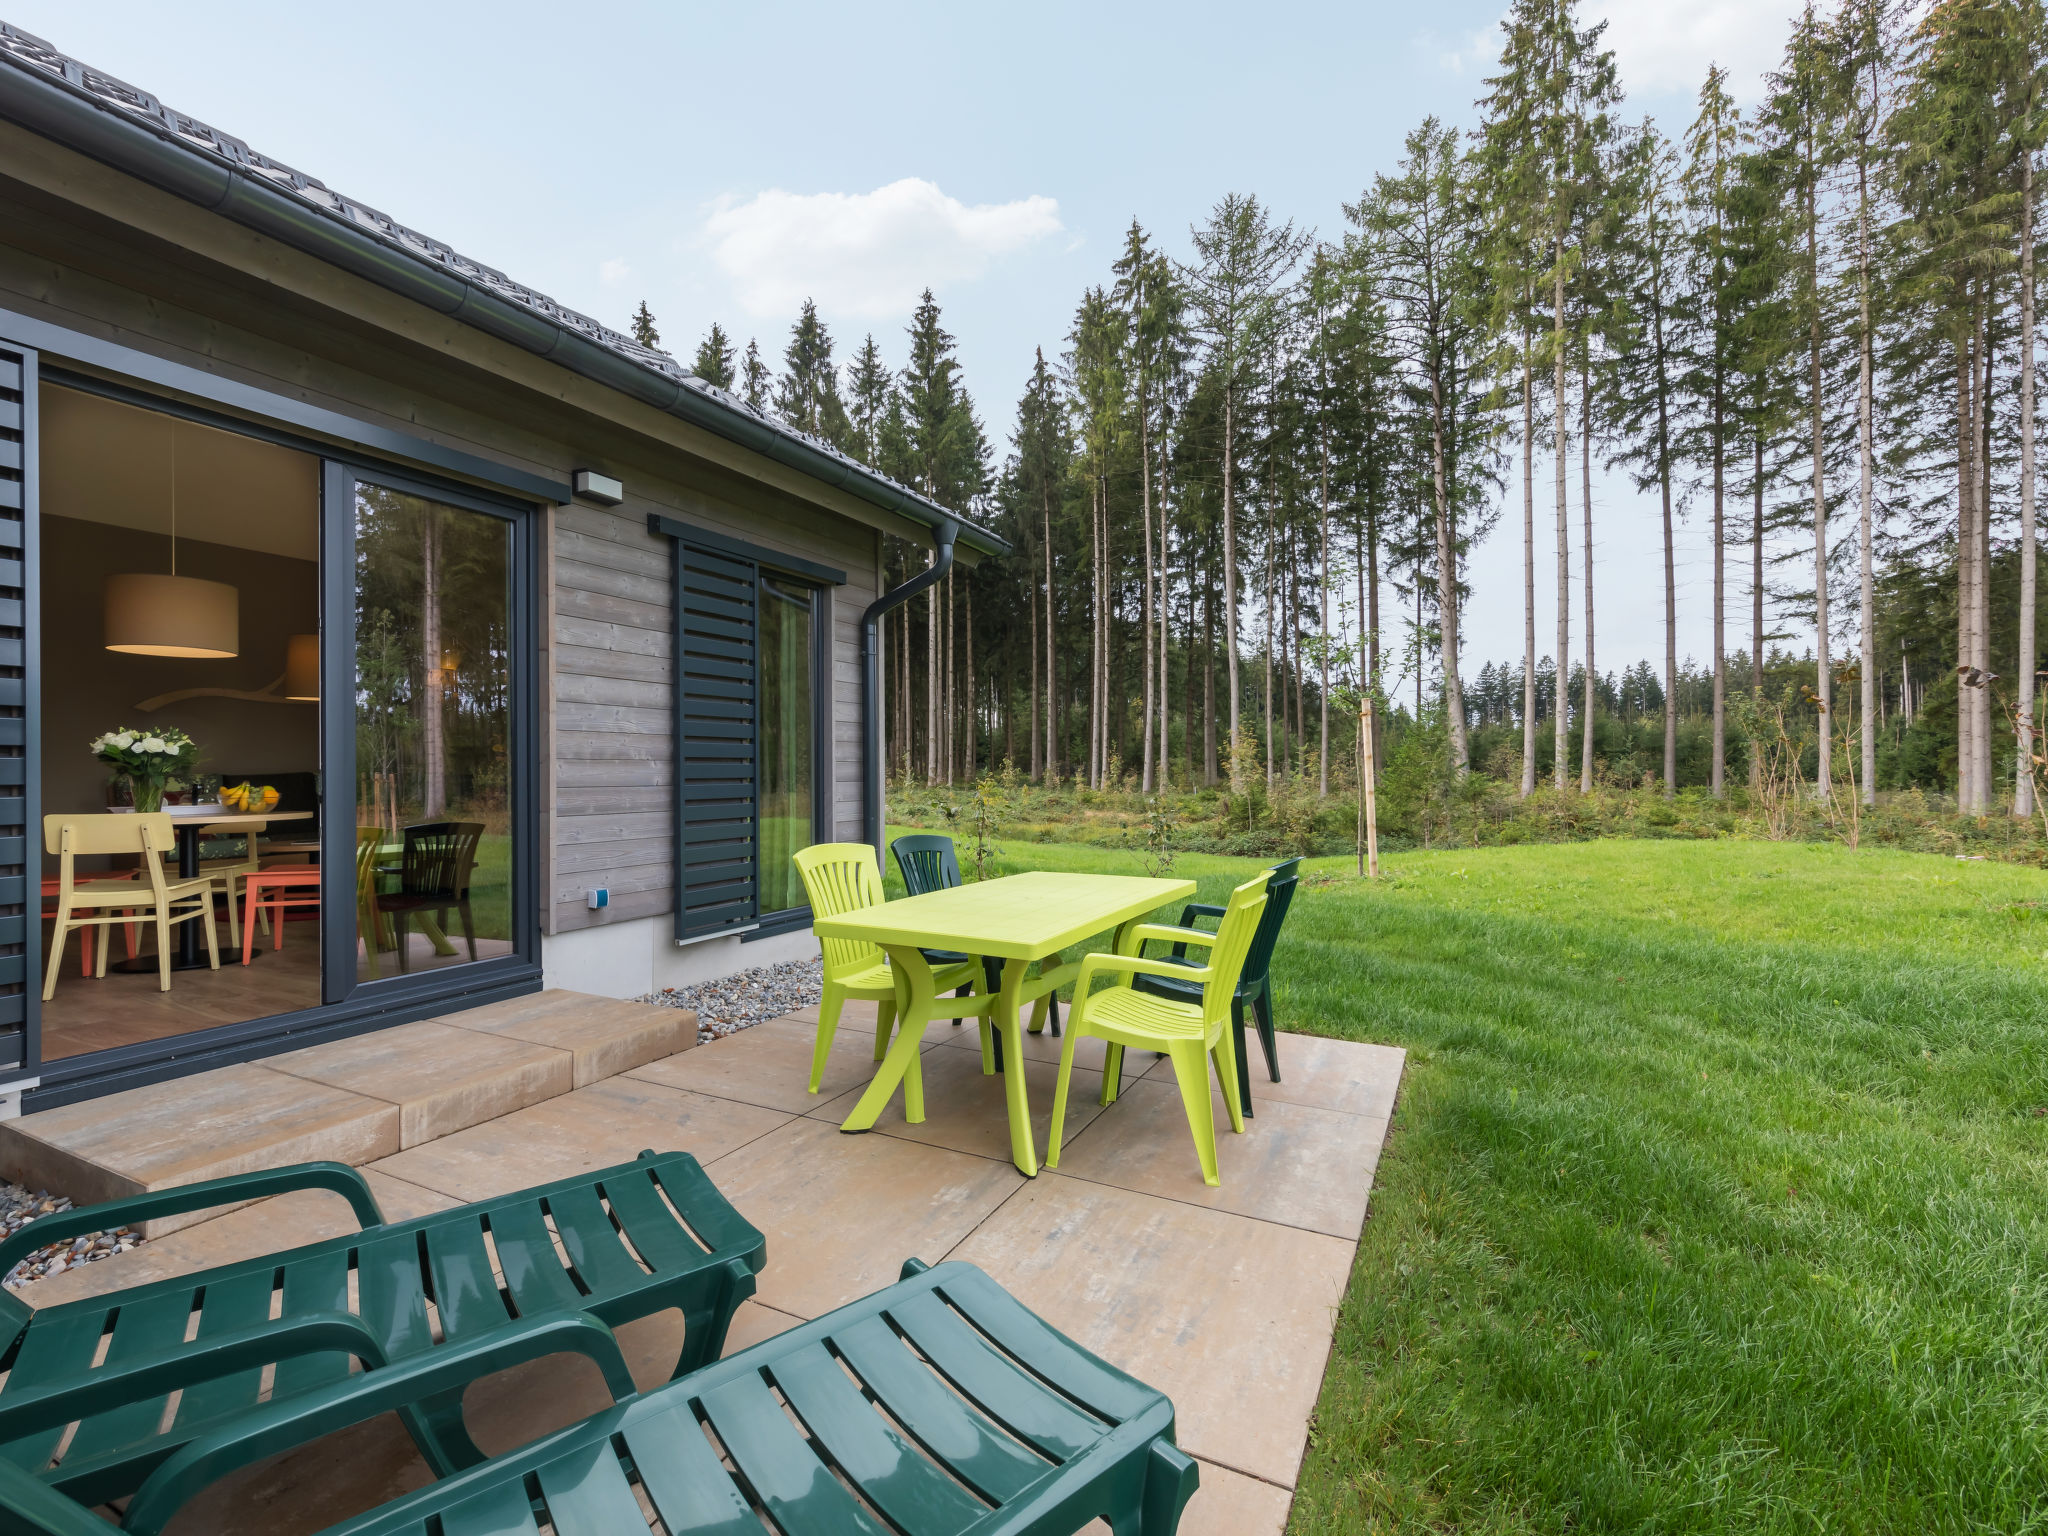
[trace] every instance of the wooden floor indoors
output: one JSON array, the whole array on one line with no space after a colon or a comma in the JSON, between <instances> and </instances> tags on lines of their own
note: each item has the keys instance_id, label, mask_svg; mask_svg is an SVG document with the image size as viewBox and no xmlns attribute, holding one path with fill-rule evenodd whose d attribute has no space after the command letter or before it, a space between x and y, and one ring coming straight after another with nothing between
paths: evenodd
<instances>
[{"instance_id":1,"label":"wooden floor indoors","mask_svg":"<svg viewBox=\"0 0 2048 1536\"><path fill-rule=\"evenodd\" d=\"M79 975L78 938L70 937L55 995L42 1009L42 1057L48 1061L318 1006L322 996L317 921L288 922L283 947L275 949L259 932L249 967L244 967L222 919L219 930L221 968L173 972L170 992L161 991L155 969L137 975L110 971L103 979ZM468 963L467 947L458 936L454 957L437 956L423 934L410 935L407 959L412 970ZM502 940L478 939L479 960L512 953L513 944ZM137 934L138 953L148 958L155 953L153 936L142 927ZM380 953L380 975L397 974L395 952ZM109 966L125 958L125 943L116 937Z\"/></svg>"}]
</instances>

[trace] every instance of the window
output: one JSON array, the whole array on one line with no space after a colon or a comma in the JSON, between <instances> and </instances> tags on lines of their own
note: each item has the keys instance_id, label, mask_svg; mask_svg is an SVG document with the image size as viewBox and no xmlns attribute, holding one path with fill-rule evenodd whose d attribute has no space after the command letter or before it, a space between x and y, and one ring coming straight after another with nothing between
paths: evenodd
<instances>
[{"instance_id":1,"label":"window","mask_svg":"<svg viewBox=\"0 0 2048 1536\"><path fill-rule=\"evenodd\" d=\"M758 615L759 689L759 791L757 807L760 857L758 910L765 914L804 906L804 894L791 856L814 842L814 789L817 776L812 728L815 709L815 590L770 574L759 580Z\"/></svg>"},{"instance_id":2,"label":"window","mask_svg":"<svg viewBox=\"0 0 2048 1536\"><path fill-rule=\"evenodd\" d=\"M677 897L675 933L678 940L749 930L782 914L800 918L806 903L791 855L815 842L829 818L826 765L819 760L830 739L824 692L827 587L844 581L844 574L656 518L654 528L673 537Z\"/></svg>"}]
</instances>

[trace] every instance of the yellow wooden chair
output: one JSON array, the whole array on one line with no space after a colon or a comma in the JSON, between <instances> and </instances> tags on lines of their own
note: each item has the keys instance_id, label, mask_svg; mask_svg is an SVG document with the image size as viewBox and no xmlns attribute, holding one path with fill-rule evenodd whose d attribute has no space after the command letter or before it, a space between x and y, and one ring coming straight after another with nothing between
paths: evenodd
<instances>
[{"instance_id":1,"label":"yellow wooden chair","mask_svg":"<svg viewBox=\"0 0 2048 1536\"><path fill-rule=\"evenodd\" d=\"M873 1001L878 1005L874 1058L879 1063L886 1053L896 1014L897 993L895 975L879 945L864 941L820 938L825 978L808 1092L819 1092L841 1009L848 999ZM793 855L814 916L835 916L881 904L885 900L882 879L874 850L864 843L816 844ZM972 983L979 968L970 961L934 970L935 991L943 991Z\"/></svg>"},{"instance_id":2,"label":"yellow wooden chair","mask_svg":"<svg viewBox=\"0 0 2048 1536\"><path fill-rule=\"evenodd\" d=\"M268 823L257 823L250 826L217 827L204 825L200 830L200 837L237 837L244 840L244 850L240 855L202 860L199 866L201 874L211 879L226 899L230 930L231 948L241 948L241 910L244 894L241 883L249 875L259 873L263 867L258 838ZM270 920L266 909L258 912L262 931L268 937Z\"/></svg>"},{"instance_id":3,"label":"yellow wooden chair","mask_svg":"<svg viewBox=\"0 0 2048 1536\"><path fill-rule=\"evenodd\" d=\"M176 841L171 817L165 813L142 814L52 815L45 817L46 850L60 860L53 929L43 1000L53 999L68 931L142 921L154 922L161 991L171 990L170 929L175 924L196 919L204 923L210 966L218 970L219 960L213 901L215 882L206 876L180 881L166 877L164 857ZM78 880L74 863L79 856L139 854L141 878ZM96 976L105 977L109 944L98 944Z\"/></svg>"},{"instance_id":4,"label":"yellow wooden chair","mask_svg":"<svg viewBox=\"0 0 2048 1536\"><path fill-rule=\"evenodd\" d=\"M1149 1049L1167 1054L1179 1085L1206 1185L1220 1184L1213 1106L1207 1070L1212 1059L1222 1086L1233 1131L1244 1130L1231 1019L1232 998L1268 898L1268 876L1264 872L1234 890L1216 932L1154 924L1135 925L1124 936L1125 953L1087 955L1081 961L1068 1028L1063 1044L1051 1120L1046 1167L1057 1167L1076 1043L1087 1035L1104 1039L1109 1055L1104 1074L1105 1102L1112 1102L1124 1047ZM1171 976L1201 985L1200 1002L1187 1002L1143 993L1126 984L1089 992L1096 974ZM1141 957L1146 939L1203 947L1209 950L1209 963L1202 967Z\"/></svg>"},{"instance_id":5,"label":"yellow wooden chair","mask_svg":"<svg viewBox=\"0 0 2048 1536\"><path fill-rule=\"evenodd\" d=\"M356 831L356 892L358 937L364 948L366 966L372 978L381 977L380 952L389 948L383 918L377 903L378 864L386 834L381 826L357 826Z\"/></svg>"}]
</instances>

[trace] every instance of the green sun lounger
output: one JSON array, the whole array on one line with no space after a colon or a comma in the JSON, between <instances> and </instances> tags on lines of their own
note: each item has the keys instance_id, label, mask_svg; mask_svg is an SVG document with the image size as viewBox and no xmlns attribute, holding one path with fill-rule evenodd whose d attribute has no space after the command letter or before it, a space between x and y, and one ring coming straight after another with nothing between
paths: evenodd
<instances>
[{"instance_id":1,"label":"green sun lounger","mask_svg":"<svg viewBox=\"0 0 2048 1536\"><path fill-rule=\"evenodd\" d=\"M931 1269L912 1259L898 1284L542 1438L329 1528L322 1536L596 1536L648 1532L650 1508L672 1536L1069 1536L1102 1517L1118 1536L1172 1536L1199 1480L1195 1463L1174 1446L1171 1402L1056 1333L973 1266L955 1262ZM458 1393L467 1382L527 1359L575 1351L596 1360L616 1395L631 1388L609 1329L573 1313L519 1323L490 1337L429 1352L249 1412L164 1463L129 1504L119 1529L154 1536L198 1490L243 1466L408 1404ZM17 1536L107 1536L101 1518L21 1471L0 1464L0 1532Z\"/></svg>"},{"instance_id":2,"label":"green sun lounger","mask_svg":"<svg viewBox=\"0 0 2048 1536\"><path fill-rule=\"evenodd\" d=\"M404 1222L385 1223L363 1175L340 1163L315 1163L206 1181L44 1217L0 1245L0 1275L27 1253L53 1240L296 1190L325 1188L348 1198L363 1229L353 1235L37 1310L0 1291L0 1466L89 1506L132 1493L166 1457L259 1404L268 1366L274 1404L347 1381L351 1355L377 1372L558 1316L588 1314L609 1326L679 1308L686 1324L677 1376L719 1357L731 1317L765 1262L764 1237L730 1206L688 1154L646 1152L633 1162ZM443 1475L484 1459L461 1425L459 1392L409 1397L402 1415L423 1456ZM172 1422L161 1423L172 1391L181 1393ZM0 1498L0 1531L5 1529L12 1498Z\"/></svg>"}]
</instances>

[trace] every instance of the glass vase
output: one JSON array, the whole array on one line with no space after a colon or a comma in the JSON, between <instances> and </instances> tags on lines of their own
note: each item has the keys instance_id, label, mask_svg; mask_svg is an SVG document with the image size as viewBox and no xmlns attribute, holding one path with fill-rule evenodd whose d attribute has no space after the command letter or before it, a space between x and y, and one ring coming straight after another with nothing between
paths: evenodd
<instances>
[{"instance_id":1,"label":"glass vase","mask_svg":"<svg viewBox=\"0 0 2048 1536\"><path fill-rule=\"evenodd\" d=\"M165 780L139 777L131 778L134 807L138 814L156 813L162 809L166 784Z\"/></svg>"}]
</instances>

